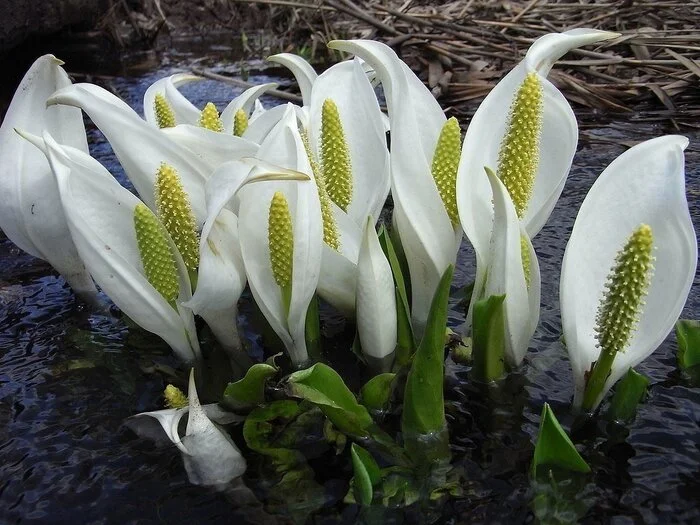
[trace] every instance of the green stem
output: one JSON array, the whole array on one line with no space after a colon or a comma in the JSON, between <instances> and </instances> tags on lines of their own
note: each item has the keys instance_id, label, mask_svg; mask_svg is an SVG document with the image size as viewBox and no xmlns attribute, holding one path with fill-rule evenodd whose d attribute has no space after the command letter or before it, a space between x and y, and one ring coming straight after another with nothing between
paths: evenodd
<instances>
[{"instance_id":1,"label":"green stem","mask_svg":"<svg viewBox=\"0 0 700 525\"><path fill-rule=\"evenodd\" d=\"M319 310L318 297L314 295L308 307L305 322L305 335L308 353L313 358L319 355L320 349L320 325Z\"/></svg>"},{"instance_id":2,"label":"green stem","mask_svg":"<svg viewBox=\"0 0 700 525\"><path fill-rule=\"evenodd\" d=\"M282 302L283 303L285 318L288 318L290 309L292 290L291 281L288 285L284 286L280 286Z\"/></svg>"},{"instance_id":3,"label":"green stem","mask_svg":"<svg viewBox=\"0 0 700 525\"><path fill-rule=\"evenodd\" d=\"M615 352L609 352L601 348L601 353L598 360L595 363L586 383L582 407L583 411L590 412L596 406L596 402L603 390L606 381L610 373L615 356Z\"/></svg>"},{"instance_id":4,"label":"green stem","mask_svg":"<svg viewBox=\"0 0 700 525\"><path fill-rule=\"evenodd\" d=\"M191 289L191 290L193 294L196 290L197 285L198 281L198 271L196 270L192 270L188 269L188 274L190 279Z\"/></svg>"}]
</instances>

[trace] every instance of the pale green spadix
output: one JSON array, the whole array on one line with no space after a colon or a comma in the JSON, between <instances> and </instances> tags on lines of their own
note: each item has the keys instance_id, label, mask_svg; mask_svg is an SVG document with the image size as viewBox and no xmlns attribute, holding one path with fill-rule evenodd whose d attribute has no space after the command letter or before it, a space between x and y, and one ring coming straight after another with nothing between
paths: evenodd
<instances>
[{"instance_id":1,"label":"pale green spadix","mask_svg":"<svg viewBox=\"0 0 700 525\"><path fill-rule=\"evenodd\" d=\"M172 127L176 126L176 118L173 110L166 98L162 93L157 93L154 98L154 108L157 124L160 129Z\"/></svg>"},{"instance_id":2,"label":"pale green spadix","mask_svg":"<svg viewBox=\"0 0 700 525\"><path fill-rule=\"evenodd\" d=\"M133 219L137 243L143 266L145 275L148 281L170 304L174 304L179 292L179 280L175 260L171 251L166 230L154 214L144 204L140 203L135 206Z\"/></svg>"},{"instance_id":3,"label":"pale green spadix","mask_svg":"<svg viewBox=\"0 0 700 525\"><path fill-rule=\"evenodd\" d=\"M208 102L205 106L200 115L199 126L217 132L223 132L224 128L223 124L220 118L219 113L215 106L212 102Z\"/></svg>"},{"instance_id":4,"label":"pale green spadix","mask_svg":"<svg viewBox=\"0 0 700 525\"><path fill-rule=\"evenodd\" d=\"M596 318L595 335L600 351L600 356L594 364L586 385L582 407L587 410L592 409L608 377L614 359L617 354L624 351L636 327L643 304L643 299L649 288L653 266L652 250L654 241L652 231L648 225L642 224L633 232L617 255L614 266L610 272Z\"/></svg>"},{"instance_id":5,"label":"pale green spadix","mask_svg":"<svg viewBox=\"0 0 700 525\"><path fill-rule=\"evenodd\" d=\"M268 221L268 239L271 269L276 283L281 289L285 311L289 311L292 290L293 250L293 236L292 219L287 199L283 193L278 191L272 197L269 210Z\"/></svg>"},{"instance_id":6,"label":"pale green spadix","mask_svg":"<svg viewBox=\"0 0 700 525\"><path fill-rule=\"evenodd\" d=\"M511 106L505 134L501 143L498 156L497 174L507 189L515 206L518 217L523 218L532 195L539 164L540 135L542 130L543 112L543 91L540 79L535 72L530 72L525 78L516 93Z\"/></svg>"},{"instance_id":7,"label":"pale green spadix","mask_svg":"<svg viewBox=\"0 0 700 525\"><path fill-rule=\"evenodd\" d=\"M337 105L330 99L326 99L323 104L322 109L321 138L321 159L323 172L326 182L326 187L330 198L346 213L352 199L353 181L349 150Z\"/></svg>"},{"instance_id":8,"label":"pale green spadix","mask_svg":"<svg viewBox=\"0 0 700 525\"><path fill-rule=\"evenodd\" d=\"M456 198L456 180L461 150L460 127L456 118L452 117L446 121L441 131L435 150L432 162L432 174L446 210L454 227L459 221Z\"/></svg>"},{"instance_id":9,"label":"pale green spadix","mask_svg":"<svg viewBox=\"0 0 700 525\"><path fill-rule=\"evenodd\" d=\"M171 384L168 384L164 390L164 395L165 403L168 408L175 409L187 407L189 403L187 396L178 388Z\"/></svg>"},{"instance_id":10,"label":"pale green spadix","mask_svg":"<svg viewBox=\"0 0 700 525\"><path fill-rule=\"evenodd\" d=\"M236 111L234 115L233 135L241 137L247 129L249 124L248 114L241 108Z\"/></svg>"},{"instance_id":11,"label":"pale green spadix","mask_svg":"<svg viewBox=\"0 0 700 525\"><path fill-rule=\"evenodd\" d=\"M526 285L528 289L530 288L531 278L530 270L531 268L531 262L529 245L528 240L525 236L521 234L520 239L521 257L522 263L525 279Z\"/></svg>"},{"instance_id":12,"label":"pale green spadix","mask_svg":"<svg viewBox=\"0 0 700 525\"><path fill-rule=\"evenodd\" d=\"M323 224L323 236L325 244L338 252L340 248L340 235L334 215L331 202L322 168L318 163L310 148L308 134L305 130L301 130L300 133L304 146L317 186Z\"/></svg>"},{"instance_id":13,"label":"pale green spadix","mask_svg":"<svg viewBox=\"0 0 700 525\"><path fill-rule=\"evenodd\" d=\"M196 220L186 193L176 170L170 165L162 163L156 175L155 188L155 194L157 214L162 223L172 238L189 272L193 272L199 265L199 238L196 226Z\"/></svg>"}]
</instances>

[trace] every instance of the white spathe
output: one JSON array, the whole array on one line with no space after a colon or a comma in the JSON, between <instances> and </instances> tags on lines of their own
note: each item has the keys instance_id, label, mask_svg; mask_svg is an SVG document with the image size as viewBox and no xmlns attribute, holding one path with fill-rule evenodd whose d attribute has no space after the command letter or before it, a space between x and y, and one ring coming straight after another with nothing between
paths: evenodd
<instances>
[{"instance_id":1,"label":"white spathe","mask_svg":"<svg viewBox=\"0 0 700 525\"><path fill-rule=\"evenodd\" d=\"M312 86L309 106L309 122L308 133L310 146L318 161L321 157L321 135L323 107L325 100L331 100L336 104L349 152L352 177L352 196L346 212L357 225L359 229L363 229L367 216L378 217L384 205L390 189L390 175L389 154L381 111L376 96L359 59L356 59L335 64L319 75Z\"/></svg>"},{"instance_id":2,"label":"white spathe","mask_svg":"<svg viewBox=\"0 0 700 525\"><path fill-rule=\"evenodd\" d=\"M163 96L172 110L174 115L176 124L197 124L201 111L188 100L177 88L191 82L203 80L201 77L187 73L178 73L160 79L149 86L144 95L143 107L145 120L150 124L157 128L158 124L155 108L155 99L158 94Z\"/></svg>"},{"instance_id":3,"label":"white spathe","mask_svg":"<svg viewBox=\"0 0 700 525\"><path fill-rule=\"evenodd\" d=\"M395 286L390 265L381 247L375 228L373 218L368 216L359 255L357 274L357 298L356 305L357 327L363 353L377 359L382 359L390 355L394 352L397 342L397 319Z\"/></svg>"},{"instance_id":4,"label":"white spathe","mask_svg":"<svg viewBox=\"0 0 700 525\"><path fill-rule=\"evenodd\" d=\"M154 182L161 163L165 163L176 169L184 189L188 196L199 227L203 224L206 213L204 190L205 183L211 172L210 164L181 146L160 130L155 128L142 119L122 100L100 87L91 84L83 83L69 86L56 92L47 101L48 105L59 104L81 108L104 134L114 151L126 174L147 206L155 210Z\"/></svg>"},{"instance_id":5,"label":"white spathe","mask_svg":"<svg viewBox=\"0 0 700 525\"><path fill-rule=\"evenodd\" d=\"M207 416L206 411L202 409L198 397L194 377L194 369L190 374L188 394L189 400L189 407L188 420L185 435L175 443L183 454L183 460L190 482L197 485L212 486L221 486L244 474L247 467L246 461L229 435L216 426Z\"/></svg>"},{"instance_id":6,"label":"white spathe","mask_svg":"<svg viewBox=\"0 0 700 525\"><path fill-rule=\"evenodd\" d=\"M176 445L182 456L189 481L194 484L221 488L234 479L243 475L247 467L245 459L229 435L218 426L242 421L243 417L224 411L216 404L200 405L192 370L190 374L188 393L189 406L183 408L171 409L140 413L128 419L127 424L140 436L158 440L162 434L153 430L150 426L143 423L143 415L156 420L171 443ZM181 436L178 428L180 421L186 413L188 418L185 434Z\"/></svg>"},{"instance_id":7,"label":"white spathe","mask_svg":"<svg viewBox=\"0 0 700 525\"><path fill-rule=\"evenodd\" d=\"M87 153L88 149L82 115L78 109L66 107L56 107L46 108L46 101L54 91L72 85L69 77L60 66L64 63L52 55L44 55L34 62L18 86L0 128L0 227L11 241L23 250L50 263L66 280L77 293L89 296L95 292L95 287L80 258L70 235L58 194L58 188L45 155L15 132L15 128L38 136L46 129L62 144L68 145Z\"/></svg>"},{"instance_id":8,"label":"white spathe","mask_svg":"<svg viewBox=\"0 0 700 525\"><path fill-rule=\"evenodd\" d=\"M454 263L462 235L461 227L454 228L448 215L432 175L432 162L437 142L446 118L438 103L418 77L401 61L393 50L384 44L367 40L331 41L329 47L358 55L373 68L385 91L391 130L391 152L390 157L391 191L394 202L394 218L408 262L412 293L412 317L415 332L419 335L423 332L432 300L440 280L448 266Z\"/></svg>"},{"instance_id":9,"label":"white spathe","mask_svg":"<svg viewBox=\"0 0 700 525\"><path fill-rule=\"evenodd\" d=\"M611 371L596 406L600 403L604 395L627 371L648 357L661 343L673 327L683 308L695 275L697 263L697 241L688 208L685 192L684 150L688 144L688 138L670 135L649 140L635 146L615 159L596 180L581 206L564 255L560 285L560 296L563 331L575 381L574 405L580 408L585 387L585 375L599 355L594 329L597 311L603 297L607 277L614 265L615 258L633 231L643 223L651 227L654 241L654 271L636 331L632 334L627 349L615 356Z\"/></svg>"},{"instance_id":10,"label":"white spathe","mask_svg":"<svg viewBox=\"0 0 700 525\"><path fill-rule=\"evenodd\" d=\"M496 172L500 147L506 133L510 107L518 90L528 74L536 73L543 91L539 161L532 194L522 221L528 238L533 239L548 219L563 189L576 149L578 137L577 122L569 104L561 93L546 77L555 61L572 49L619 36L615 33L582 28L560 33L548 34L534 41L524 59L503 78L481 103L470 123L465 136L457 177L457 203L461 225L476 253L477 269L474 290L478 293L482 290L488 267L493 263L488 256L493 218L492 189L487 177L483 176L485 166ZM472 304L466 321L471 321Z\"/></svg>"},{"instance_id":11,"label":"white spathe","mask_svg":"<svg viewBox=\"0 0 700 525\"><path fill-rule=\"evenodd\" d=\"M311 179L305 182L287 181L260 182L248 185L239 191L238 227L242 254L250 289L261 311L284 344L294 364L304 363L308 358L305 337L305 320L309 304L316 291L320 275L323 230L318 192L315 182ZM269 207L273 196L279 190L287 199L292 220L293 240L292 289L288 314L283 303L280 288L275 281L271 267L268 234ZM291 170L311 175L311 167L297 125L296 110L290 104L284 116L261 145L258 156L264 161L264 165L272 164L286 170Z\"/></svg>"},{"instance_id":12,"label":"white spathe","mask_svg":"<svg viewBox=\"0 0 700 525\"><path fill-rule=\"evenodd\" d=\"M56 143L48 133L44 133L43 139L33 136L26 136L38 147L45 151L58 184L60 198L71 235L81 258L95 281L109 298L139 326L161 337L184 362L193 362L201 356L192 311L181 304L192 296L187 270L174 244L170 241L177 268L180 292L177 301L177 309L173 308L149 282L145 276L134 227L134 208L142 202L133 194L120 185L100 163L82 151Z\"/></svg>"},{"instance_id":13,"label":"white spathe","mask_svg":"<svg viewBox=\"0 0 700 525\"><path fill-rule=\"evenodd\" d=\"M485 299L491 296L505 295L503 306L505 342L504 355L509 366L516 367L522 362L539 320L540 304L541 282L538 260L525 230L518 218L514 205L506 188L497 176L492 172L488 172L487 176L493 192L494 222L489 258L492 262L486 280L483 295L477 299ZM526 242L529 253L529 287L526 280L521 251L521 239Z\"/></svg>"}]
</instances>

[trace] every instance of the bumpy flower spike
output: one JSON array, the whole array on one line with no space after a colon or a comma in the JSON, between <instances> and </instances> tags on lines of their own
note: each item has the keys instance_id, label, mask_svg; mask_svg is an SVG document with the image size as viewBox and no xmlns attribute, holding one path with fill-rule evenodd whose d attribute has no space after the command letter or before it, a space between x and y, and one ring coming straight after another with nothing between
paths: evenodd
<instances>
[{"instance_id":1,"label":"bumpy flower spike","mask_svg":"<svg viewBox=\"0 0 700 525\"><path fill-rule=\"evenodd\" d=\"M331 99L326 99L323 104L321 141L322 167L329 196L343 211L347 211L352 198L353 184L350 156L347 143L337 106Z\"/></svg>"},{"instance_id":2,"label":"bumpy flower spike","mask_svg":"<svg viewBox=\"0 0 700 525\"><path fill-rule=\"evenodd\" d=\"M460 138L460 127L456 118L452 117L445 122L436 146L432 164L432 174L445 207L453 226L459 225L459 220L456 199L456 179L461 147Z\"/></svg>"},{"instance_id":3,"label":"bumpy flower spike","mask_svg":"<svg viewBox=\"0 0 700 525\"><path fill-rule=\"evenodd\" d=\"M189 201L176 170L170 165L162 163L156 176L155 190L157 214L176 245L192 278L194 273L199 265L199 239L196 226L196 220Z\"/></svg>"},{"instance_id":4,"label":"bumpy flower spike","mask_svg":"<svg viewBox=\"0 0 700 525\"><path fill-rule=\"evenodd\" d=\"M156 93L154 100L154 107L156 118L156 122L159 128L164 129L162 128L174 127L176 124L176 120L174 112L172 108L165 97L162 93Z\"/></svg>"},{"instance_id":5,"label":"bumpy flower spike","mask_svg":"<svg viewBox=\"0 0 700 525\"><path fill-rule=\"evenodd\" d=\"M327 190L325 178L321 167L316 160L309 143L308 134L304 131L300 131L305 150L317 185L323 223L324 243L336 251L340 251L340 235L334 215L333 216L332 202Z\"/></svg>"},{"instance_id":6,"label":"bumpy flower spike","mask_svg":"<svg viewBox=\"0 0 700 525\"><path fill-rule=\"evenodd\" d=\"M249 121L247 113L241 108L237 110L234 116L234 121L233 134L236 136L243 136L249 125Z\"/></svg>"},{"instance_id":7,"label":"bumpy flower spike","mask_svg":"<svg viewBox=\"0 0 700 525\"><path fill-rule=\"evenodd\" d=\"M653 265L652 249L654 240L651 228L643 223L632 234L616 257L615 264L609 275L604 294L596 317L595 335L600 351L600 356L593 366L586 385L582 407L586 410L592 410L609 374L616 355L624 351L637 324L643 303L643 299L649 289Z\"/></svg>"},{"instance_id":8,"label":"bumpy flower spike","mask_svg":"<svg viewBox=\"0 0 700 525\"><path fill-rule=\"evenodd\" d=\"M211 101L205 105L200 116L199 125L212 131L223 132L224 128L223 124L219 116L219 113L215 106Z\"/></svg>"},{"instance_id":9,"label":"bumpy flower spike","mask_svg":"<svg viewBox=\"0 0 700 525\"><path fill-rule=\"evenodd\" d=\"M523 218L532 194L539 163L540 140L542 124L543 108L542 102L543 98L542 86L537 73L529 73L514 96L508 119L507 130L499 150L497 174L507 188L515 206L518 217Z\"/></svg>"},{"instance_id":10,"label":"bumpy flower spike","mask_svg":"<svg viewBox=\"0 0 700 525\"><path fill-rule=\"evenodd\" d=\"M268 226L268 238L270 254L270 261L273 275L277 284L281 289L283 301L287 314L291 300L292 288L293 250L293 239L292 220L288 202L284 194L278 191L274 194L270 204Z\"/></svg>"},{"instance_id":11,"label":"bumpy flower spike","mask_svg":"<svg viewBox=\"0 0 700 525\"><path fill-rule=\"evenodd\" d=\"M146 277L156 290L165 298L167 302L173 305L179 293L179 282L175 262L167 238L167 233L157 217L143 204L137 204L134 209L134 225L136 233L136 238Z\"/></svg>"}]
</instances>

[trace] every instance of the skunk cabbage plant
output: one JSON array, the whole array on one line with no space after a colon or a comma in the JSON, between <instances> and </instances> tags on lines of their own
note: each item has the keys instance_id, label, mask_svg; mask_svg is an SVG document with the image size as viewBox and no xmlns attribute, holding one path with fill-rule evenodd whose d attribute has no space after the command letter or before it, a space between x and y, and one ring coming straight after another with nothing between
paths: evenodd
<instances>
[{"instance_id":1,"label":"skunk cabbage plant","mask_svg":"<svg viewBox=\"0 0 700 525\"><path fill-rule=\"evenodd\" d=\"M615 159L597 179L581 206L564 256L560 286L561 311L564 336L574 375L574 406L590 412L597 407L605 394L629 369L636 366L654 351L672 329L684 305L694 278L697 264L697 243L685 195L684 151L689 141L682 136L664 136L635 146Z\"/></svg>"}]
</instances>

